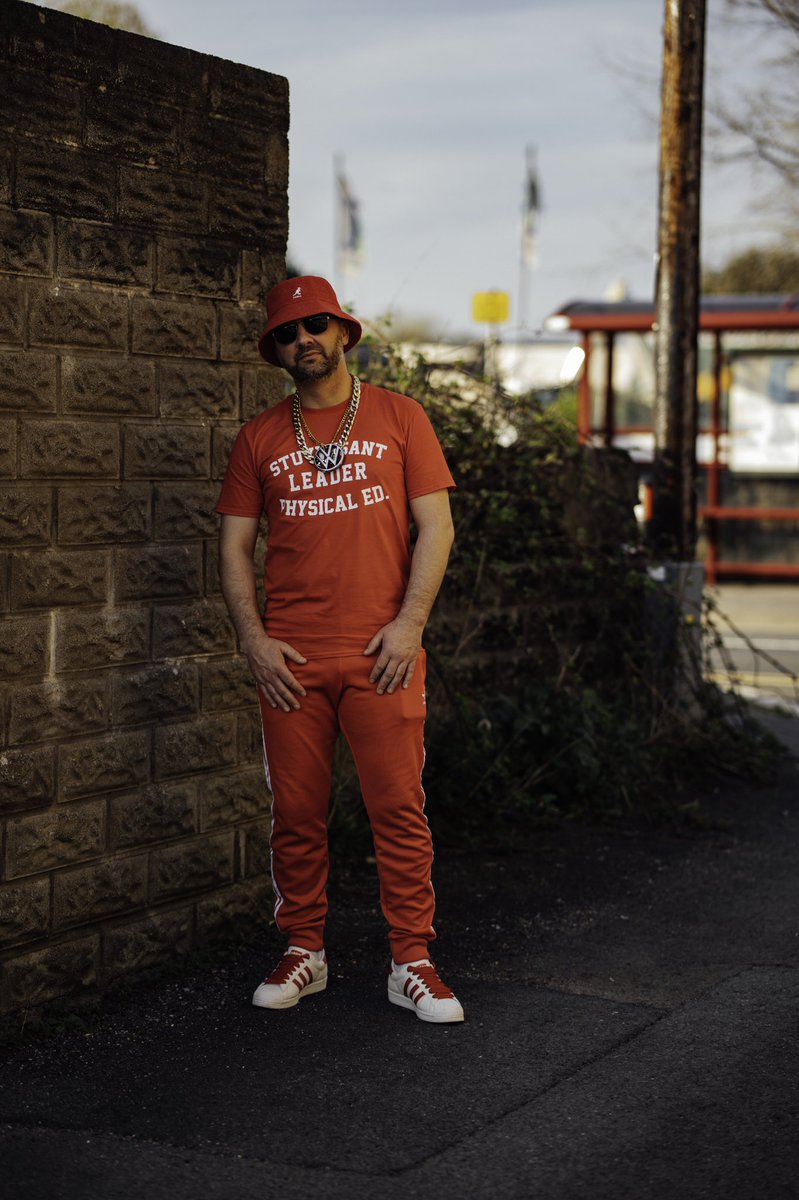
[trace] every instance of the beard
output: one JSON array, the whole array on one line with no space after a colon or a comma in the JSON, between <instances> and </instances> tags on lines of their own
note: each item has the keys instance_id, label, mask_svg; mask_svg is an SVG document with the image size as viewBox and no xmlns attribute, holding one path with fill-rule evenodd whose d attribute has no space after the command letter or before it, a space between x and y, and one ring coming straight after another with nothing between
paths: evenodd
<instances>
[{"instance_id":1,"label":"beard","mask_svg":"<svg viewBox=\"0 0 799 1200\"><path fill-rule=\"evenodd\" d=\"M321 346L315 345L316 356L312 359L300 360L291 365L284 366L296 384L297 383L322 380L329 377L335 373L341 361L343 352L343 336L340 335L332 349L327 353Z\"/></svg>"}]
</instances>

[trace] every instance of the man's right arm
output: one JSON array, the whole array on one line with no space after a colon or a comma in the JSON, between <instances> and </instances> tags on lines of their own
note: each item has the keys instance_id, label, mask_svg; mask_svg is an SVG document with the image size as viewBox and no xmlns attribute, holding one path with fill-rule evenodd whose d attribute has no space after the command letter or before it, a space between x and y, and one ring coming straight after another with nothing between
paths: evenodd
<instances>
[{"instance_id":1,"label":"man's right arm","mask_svg":"<svg viewBox=\"0 0 799 1200\"><path fill-rule=\"evenodd\" d=\"M259 519L223 514L221 518L219 545L220 579L223 594L241 646L259 688L273 708L279 707L287 712L300 707L297 697L305 695L305 690L289 669L287 659L301 665L307 660L287 643L271 638L265 633L258 609L255 579L253 568L253 556L258 533Z\"/></svg>"}]
</instances>

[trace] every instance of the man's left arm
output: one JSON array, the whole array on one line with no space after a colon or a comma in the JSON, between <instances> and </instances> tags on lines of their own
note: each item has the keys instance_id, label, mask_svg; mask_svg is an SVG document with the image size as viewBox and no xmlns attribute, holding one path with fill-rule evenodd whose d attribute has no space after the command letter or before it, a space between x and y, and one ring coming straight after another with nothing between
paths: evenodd
<instances>
[{"instance_id":1,"label":"man's left arm","mask_svg":"<svg viewBox=\"0 0 799 1200\"><path fill-rule=\"evenodd\" d=\"M364 651L367 656L380 652L370 675L370 682L377 683L377 693L393 693L400 684L407 689L410 684L421 647L423 631L443 579L454 537L448 490L441 490L411 499L410 506L417 532L408 585L398 616L376 633Z\"/></svg>"}]
</instances>

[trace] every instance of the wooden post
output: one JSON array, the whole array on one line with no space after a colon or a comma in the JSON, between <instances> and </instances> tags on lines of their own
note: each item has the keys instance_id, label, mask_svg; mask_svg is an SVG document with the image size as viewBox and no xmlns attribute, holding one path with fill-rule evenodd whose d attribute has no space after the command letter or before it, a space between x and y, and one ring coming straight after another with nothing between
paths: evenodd
<instances>
[{"instance_id":1,"label":"wooden post","mask_svg":"<svg viewBox=\"0 0 799 1200\"><path fill-rule=\"evenodd\" d=\"M653 547L663 555L684 562L694 558L696 537L697 338L700 284L699 257L701 156L704 61L705 0L665 0L661 131L658 265L656 289L656 388L654 416L653 513L649 531Z\"/></svg>"}]
</instances>

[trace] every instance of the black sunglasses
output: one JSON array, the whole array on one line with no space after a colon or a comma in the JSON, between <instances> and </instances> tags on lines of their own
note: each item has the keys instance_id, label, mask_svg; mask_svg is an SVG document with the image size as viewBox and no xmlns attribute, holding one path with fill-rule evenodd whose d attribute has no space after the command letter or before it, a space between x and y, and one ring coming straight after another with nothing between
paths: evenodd
<instances>
[{"instance_id":1,"label":"black sunglasses","mask_svg":"<svg viewBox=\"0 0 799 1200\"><path fill-rule=\"evenodd\" d=\"M278 344L286 346L291 344L296 340L299 326L301 323L308 334L317 335L326 331L331 318L329 314L317 314L303 318L299 321L293 321L279 326L272 331L273 338Z\"/></svg>"}]
</instances>

